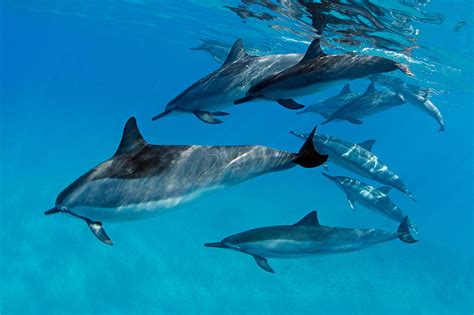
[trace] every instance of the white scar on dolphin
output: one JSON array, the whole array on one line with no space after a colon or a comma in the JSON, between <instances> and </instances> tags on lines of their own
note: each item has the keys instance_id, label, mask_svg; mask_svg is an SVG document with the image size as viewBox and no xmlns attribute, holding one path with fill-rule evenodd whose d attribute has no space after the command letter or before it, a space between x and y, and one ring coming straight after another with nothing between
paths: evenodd
<instances>
[{"instance_id":1,"label":"white scar on dolphin","mask_svg":"<svg viewBox=\"0 0 474 315\"><path fill-rule=\"evenodd\" d=\"M126 123L120 144L113 157L98 165L81 176L59 194L55 206L44 214L63 213L84 220L97 238L107 244L113 244L102 226L102 222L118 222L144 219L165 213L174 207L193 199L203 192L230 185L234 185L267 173L286 170L298 165L307 168L312 168L323 164L327 159L327 155L321 155L315 150L312 136L305 142L297 154L257 145L222 146L180 145L153 145L146 142L138 130L135 118L130 118Z\"/></svg>"},{"instance_id":2,"label":"white scar on dolphin","mask_svg":"<svg viewBox=\"0 0 474 315\"><path fill-rule=\"evenodd\" d=\"M232 235L219 242L205 244L206 247L223 248L235 250L252 256L260 268L268 272L275 273L266 258L304 258L322 254L335 254L356 251L381 243L390 241L397 238L406 243L413 243L417 242L410 233L408 216L403 218L396 232L388 232L376 229L356 229L324 226L319 223L317 212L313 211L293 225L284 225L264 227L251 230Z\"/></svg>"}]
</instances>

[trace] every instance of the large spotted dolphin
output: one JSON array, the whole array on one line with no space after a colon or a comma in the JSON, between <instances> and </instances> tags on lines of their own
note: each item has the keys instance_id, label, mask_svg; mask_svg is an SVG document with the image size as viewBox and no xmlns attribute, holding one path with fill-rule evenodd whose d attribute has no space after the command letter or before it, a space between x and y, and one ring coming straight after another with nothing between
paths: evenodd
<instances>
[{"instance_id":1,"label":"large spotted dolphin","mask_svg":"<svg viewBox=\"0 0 474 315\"><path fill-rule=\"evenodd\" d=\"M332 254L350 252L363 249L379 243L390 241L397 238L406 243L413 243L417 242L410 233L408 216L403 218L396 232L388 232L376 229L358 229L324 226L319 223L316 211L309 214L293 225L283 225L258 228L232 235L219 242L205 244L206 247L224 248L231 249L253 256L257 264L267 272L274 273L266 258L300 258L309 257L320 254Z\"/></svg>"},{"instance_id":2,"label":"large spotted dolphin","mask_svg":"<svg viewBox=\"0 0 474 315\"><path fill-rule=\"evenodd\" d=\"M144 140L137 127L135 118L130 118L126 124L121 142L113 157L98 165L81 176L61 192L57 197L55 207L45 212L45 214L64 213L84 220L97 238L107 244L113 245L102 226L102 222L113 222L143 219L162 213L171 208L196 197L199 193L224 186L236 184L267 173L285 170L298 165L308 168L316 167L326 162L327 156L319 154L314 148L311 135L297 154L255 145L229 146L173 145L151 145Z\"/></svg>"},{"instance_id":3,"label":"large spotted dolphin","mask_svg":"<svg viewBox=\"0 0 474 315\"><path fill-rule=\"evenodd\" d=\"M303 56L302 54L288 54L261 56L253 56L246 53L242 44L242 40L238 39L234 44L222 66L215 71L200 79L182 92L168 103L164 111L160 114L154 117L153 120L157 120L170 114L180 112L191 113L204 122L211 124L218 124L223 122L215 116L225 116L230 114L220 110L231 105L235 100L245 96L246 91L255 83L270 75L281 71L299 62ZM304 106L299 106L283 105L290 109L299 109Z\"/></svg>"},{"instance_id":4,"label":"large spotted dolphin","mask_svg":"<svg viewBox=\"0 0 474 315\"><path fill-rule=\"evenodd\" d=\"M234 104L239 104L256 99L264 99L273 100L284 106L291 106L295 107L299 105L293 98L310 94L321 91L334 84L343 83L375 74L397 70L400 70L409 75L413 75L407 66L385 58L374 56L350 54L334 55L324 53L321 48L319 39L315 39L308 48L306 53L299 63L281 72L268 76L254 85L247 91L246 96L235 101Z\"/></svg>"},{"instance_id":5,"label":"large spotted dolphin","mask_svg":"<svg viewBox=\"0 0 474 315\"><path fill-rule=\"evenodd\" d=\"M359 175L364 177L392 187L406 194L414 200L412 193L408 189L406 185L399 175L398 175L382 161L372 152L372 148L375 142L373 139L367 140L357 144L337 137L327 135L317 134L312 138L317 151L330 155L328 161ZM306 140L309 135L290 131L290 133L298 137Z\"/></svg>"}]
</instances>

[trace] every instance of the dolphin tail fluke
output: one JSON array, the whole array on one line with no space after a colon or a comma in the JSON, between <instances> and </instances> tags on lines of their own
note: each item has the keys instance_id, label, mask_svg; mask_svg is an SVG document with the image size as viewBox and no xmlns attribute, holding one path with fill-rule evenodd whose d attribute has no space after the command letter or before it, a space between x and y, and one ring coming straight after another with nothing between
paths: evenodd
<instances>
[{"instance_id":1,"label":"dolphin tail fluke","mask_svg":"<svg viewBox=\"0 0 474 315\"><path fill-rule=\"evenodd\" d=\"M205 243L204 245L205 247L220 248L227 248L227 247L224 243L220 242L215 242L213 243Z\"/></svg>"},{"instance_id":2,"label":"dolphin tail fluke","mask_svg":"<svg viewBox=\"0 0 474 315\"><path fill-rule=\"evenodd\" d=\"M152 120L155 121L170 114L173 110L174 109L168 109L159 114L153 117Z\"/></svg>"},{"instance_id":3,"label":"dolphin tail fluke","mask_svg":"<svg viewBox=\"0 0 474 315\"><path fill-rule=\"evenodd\" d=\"M294 162L299 165L306 168L312 168L317 167L325 163L328 159L328 155L324 155L320 153L316 150L313 142L313 138L316 131L316 126L307 138L305 142L296 156Z\"/></svg>"},{"instance_id":4,"label":"dolphin tail fluke","mask_svg":"<svg viewBox=\"0 0 474 315\"><path fill-rule=\"evenodd\" d=\"M396 63L396 67L400 70L407 75L412 76L410 77L415 77L415 75L411 71L407 65L399 63Z\"/></svg>"},{"instance_id":5,"label":"dolphin tail fluke","mask_svg":"<svg viewBox=\"0 0 474 315\"><path fill-rule=\"evenodd\" d=\"M271 267L268 262L267 259L261 256L255 255L253 255L254 258L258 266L262 268L264 270L271 273L275 273L275 272Z\"/></svg>"},{"instance_id":6,"label":"dolphin tail fluke","mask_svg":"<svg viewBox=\"0 0 474 315\"><path fill-rule=\"evenodd\" d=\"M445 132L445 128L444 124L442 125L440 125L438 132Z\"/></svg>"},{"instance_id":7,"label":"dolphin tail fluke","mask_svg":"<svg viewBox=\"0 0 474 315\"><path fill-rule=\"evenodd\" d=\"M61 212L61 211L58 207L54 207L54 208L48 210L44 212L44 215L48 215L55 214Z\"/></svg>"},{"instance_id":8,"label":"dolphin tail fluke","mask_svg":"<svg viewBox=\"0 0 474 315\"><path fill-rule=\"evenodd\" d=\"M108 245L113 245L113 244L102 225L102 224L103 223L90 220L91 219L84 218L84 219L92 232L96 237L98 239L104 243Z\"/></svg>"},{"instance_id":9,"label":"dolphin tail fluke","mask_svg":"<svg viewBox=\"0 0 474 315\"><path fill-rule=\"evenodd\" d=\"M415 239L414 239L410 232L410 228L411 224L409 222L408 216L406 216L401 221L397 231L398 235L398 237L402 242L409 243L415 243L419 241Z\"/></svg>"}]
</instances>

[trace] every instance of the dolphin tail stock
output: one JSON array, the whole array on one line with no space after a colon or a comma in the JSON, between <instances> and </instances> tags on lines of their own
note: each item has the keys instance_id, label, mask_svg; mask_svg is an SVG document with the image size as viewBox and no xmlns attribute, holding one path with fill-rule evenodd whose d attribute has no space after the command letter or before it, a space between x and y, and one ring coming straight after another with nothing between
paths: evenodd
<instances>
[{"instance_id":1,"label":"dolphin tail stock","mask_svg":"<svg viewBox=\"0 0 474 315\"><path fill-rule=\"evenodd\" d=\"M328 155L324 155L320 153L316 150L313 142L313 138L316 131L316 126L309 135L300 150L296 155L294 162L299 165L306 168L312 168L317 167L325 163L328 159Z\"/></svg>"},{"instance_id":2,"label":"dolphin tail stock","mask_svg":"<svg viewBox=\"0 0 474 315\"><path fill-rule=\"evenodd\" d=\"M165 110L161 113L153 117L152 120L155 121L170 114L170 113L174 111L174 109L167 109Z\"/></svg>"},{"instance_id":3,"label":"dolphin tail stock","mask_svg":"<svg viewBox=\"0 0 474 315\"><path fill-rule=\"evenodd\" d=\"M399 63L395 63L396 67L404 73L409 76L414 77L415 77L415 76L408 66L404 64Z\"/></svg>"},{"instance_id":4,"label":"dolphin tail stock","mask_svg":"<svg viewBox=\"0 0 474 315\"><path fill-rule=\"evenodd\" d=\"M411 225L409 222L408 216L405 216L401 221L397 231L398 237L402 242L409 243L415 243L419 241L415 239L414 239L410 232Z\"/></svg>"}]
</instances>

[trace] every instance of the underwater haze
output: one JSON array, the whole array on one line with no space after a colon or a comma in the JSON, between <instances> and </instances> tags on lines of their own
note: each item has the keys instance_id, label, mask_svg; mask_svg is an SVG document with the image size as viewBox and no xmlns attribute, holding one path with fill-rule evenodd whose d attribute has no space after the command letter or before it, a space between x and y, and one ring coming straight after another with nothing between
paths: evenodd
<instances>
[{"instance_id":1,"label":"underwater haze","mask_svg":"<svg viewBox=\"0 0 474 315\"><path fill-rule=\"evenodd\" d=\"M473 2L469 0L435 1L191 1L118 0L114 1L56 1L8 0L0 2L0 315L15 314L470 314L474 313L474 258L473 211L474 197L473 122ZM240 184L211 191L160 216L147 220L105 225L115 246L107 246L97 240L84 222L64 215L44 216L42 212L53 207L58 194L81 174L112 156L119 145L126 120L135 115L144 138L151 144L262 145L297 153L304 142L288 131L307 133L317 124L317 132L343 138L356 143L375 138L374 153L401 176L416 199L416 203L397 190L389 194L417 227L417 244L406 244L396 240L351 253L315 256L307 259L270 259L275 275L261 270L250 256L229 250L205 248L204 243L218 241L232 234L259 227L292 224L311 211L317 209L321 225L396 231L398 224L361 207L349 209L345 194L321 174L325 168L306 169L299 167L258 177ZM362 126L341 122L320 125L325 119L315 114L299 115L271 101L251 102L226 108L230 114L218 125L205 124L191 114L173 115L153 122L151 118L163 111L168 102L197 80L220 67L228 49L240 37L247 52L254 54L303 53L314 37L320 36L323 51L333 53L352 52L386 57L408 65L416 77L411 78L398 71L390 74L414 85L429 88L431 101L442 111L446 132L439 132L437 121L408 103L364 119ZM297 100L308 106L336 94L343 88L342 84ZM377 187L381 185L328 163L328 174L356 177ZM371 81L363 78L350 83L352 91L363 93ZM213 57L207 50L192 50L208 40L217 49Z\"/></svg>"}]
</instances>

